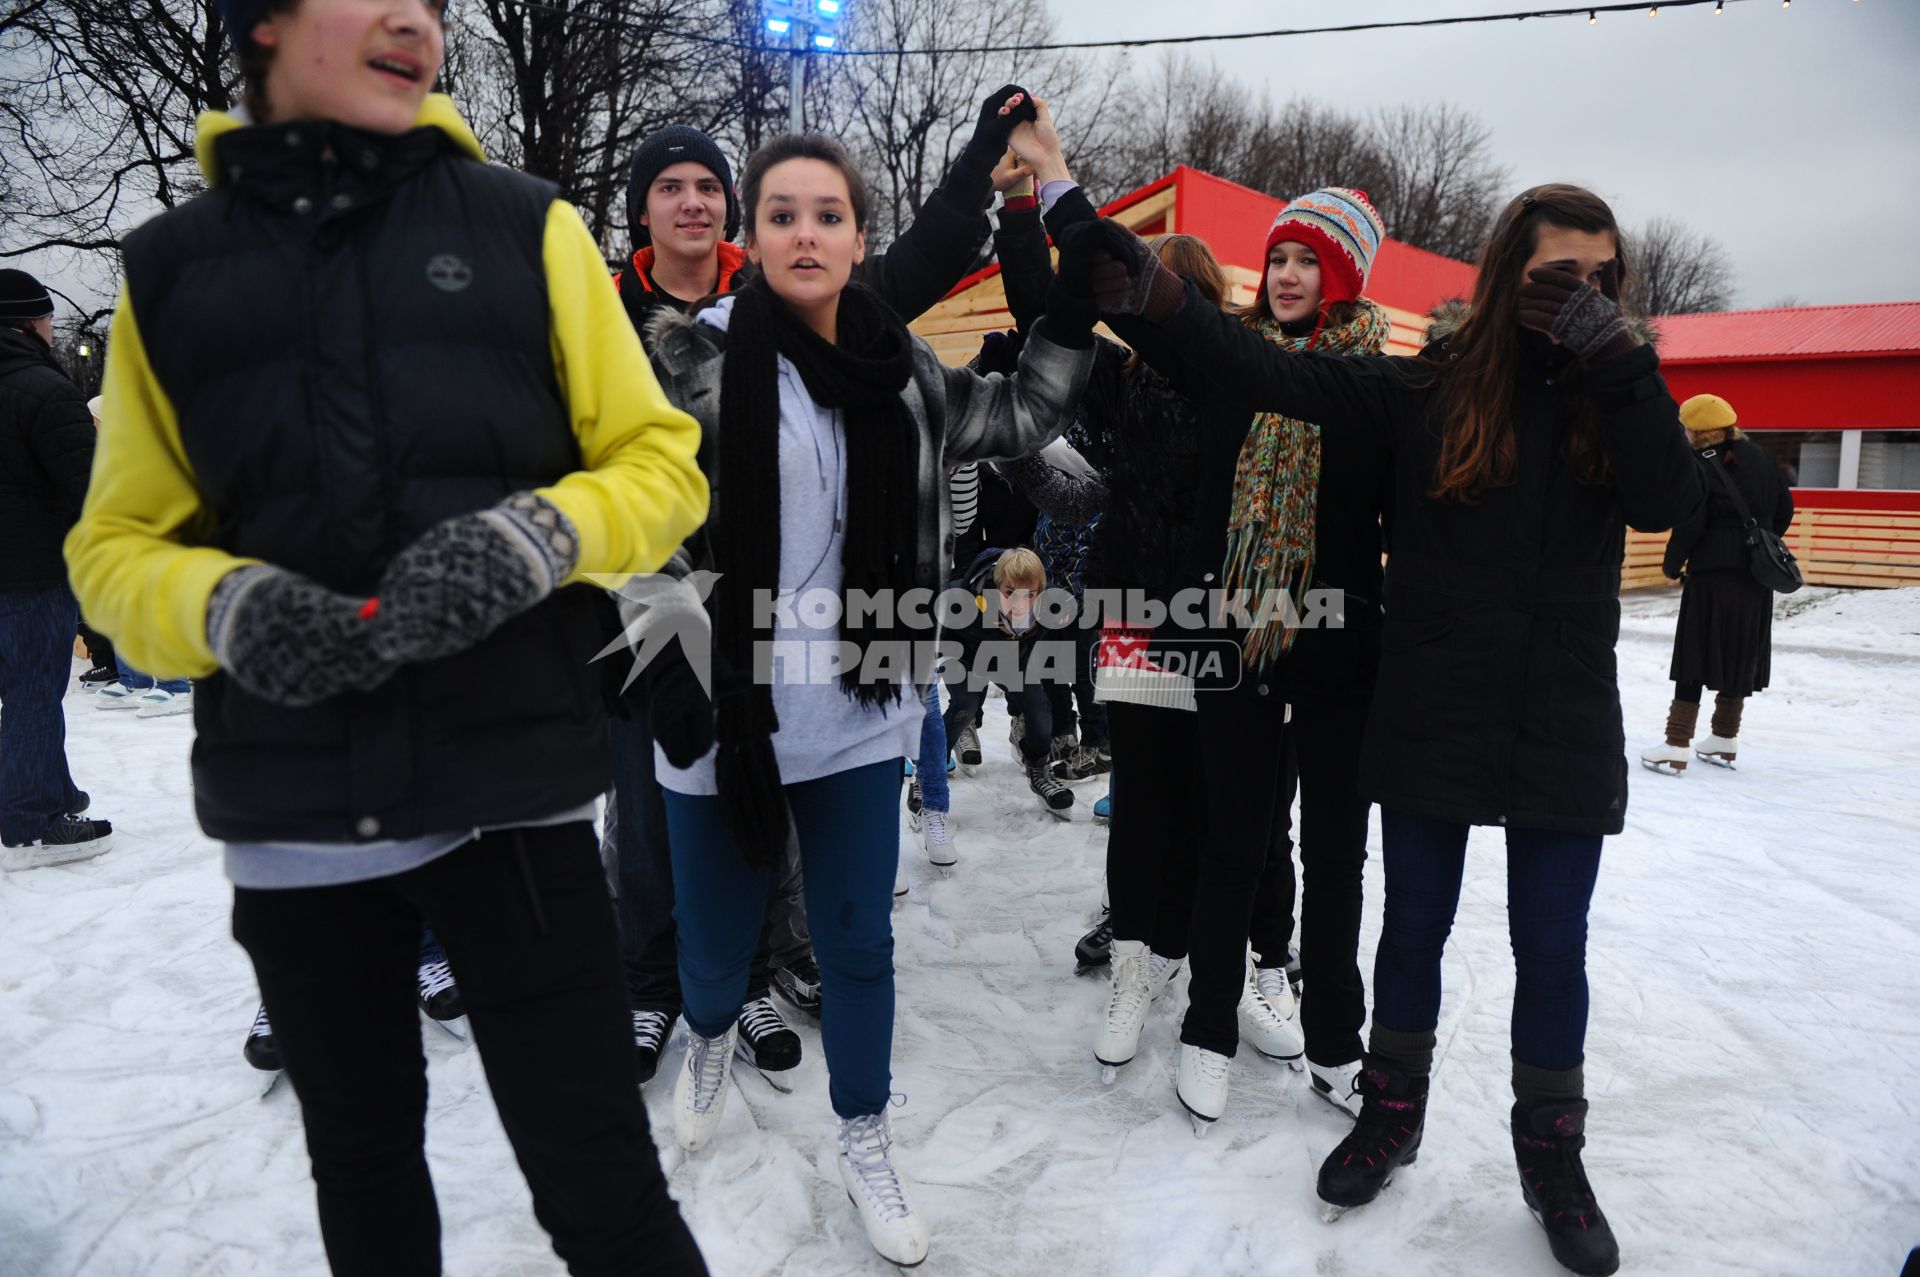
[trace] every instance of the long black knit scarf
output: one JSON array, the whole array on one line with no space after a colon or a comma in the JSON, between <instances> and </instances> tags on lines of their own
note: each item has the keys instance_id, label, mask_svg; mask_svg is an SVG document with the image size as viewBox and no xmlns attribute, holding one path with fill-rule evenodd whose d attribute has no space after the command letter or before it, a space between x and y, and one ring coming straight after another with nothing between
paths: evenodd
<instances>
[{"instance_id":1,"label":"long black knit scarf","mask_svg":"<svg viewBox=\"0 0 1920 1277\"><path fill-rule=\"evenodd\" d=\"M779 407L776 353L794 364L810 397L822 407L841 411L846 439L848 518L842 545L842 641L902 654L911 635L892 621L851 629L852 612L844 606L850 591L891 592L894 600L913 587L917 512L918 429L902 396L913 371L913 345L904 323L868 287L851 283L839 297L837 344L827 343L779 300L763 278L735 292L722 377L718 451L720 514L708 528L715 568L716 782L729 831L750 865L771 866L784 856L790 823L770 735L779 730L768 682L755 679L755 644L772 641L772 624L755 625L755 596L771 599L779 591L780 538ZM900 699L898 664L866 670L864 661L842 675L842 690L865 707Z\"/></svg>"}]
</instances>

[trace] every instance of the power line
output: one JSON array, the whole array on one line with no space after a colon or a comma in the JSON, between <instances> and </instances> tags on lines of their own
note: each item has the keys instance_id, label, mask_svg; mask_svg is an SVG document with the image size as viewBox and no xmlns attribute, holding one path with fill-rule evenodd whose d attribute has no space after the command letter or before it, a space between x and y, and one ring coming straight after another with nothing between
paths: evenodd
<instances>
[{"instance_id":1,"label":"power line","mask_svg":"<svg viewBox=\"0 0 1920 1277\"><path fill-rule=\"evenodd\" d=\"M1728 3L1742 4L1749 0L1665 0L1664 4L1636 3L1584 4L1564 8L1521 10L1494 14L1467 15L1244 32L1029 44L999 44L913 49L810 48L803 51L811 57L887 57L1140 48L1452 26L1584 16L1591 22L1599 13L1653 12L1711 4L1718 10ZM651 31L695 42L752 53L789 54L796 52L791 45L771 45L689 31L653 28L626 19L599 18L531 0L522 7L577 21Z\"/></svg>"}]
</instances>

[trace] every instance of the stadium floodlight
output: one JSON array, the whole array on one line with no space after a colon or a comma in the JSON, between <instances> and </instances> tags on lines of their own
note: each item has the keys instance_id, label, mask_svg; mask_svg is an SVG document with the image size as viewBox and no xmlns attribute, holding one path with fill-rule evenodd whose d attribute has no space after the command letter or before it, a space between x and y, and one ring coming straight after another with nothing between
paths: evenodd
<instances>
[{"instance_id":1,"label":"stadium floodlight","mask_svg":"<svg viewBox=\"0 0 1920 1277\"><path fill-rule=\"evenodd\" d=\"M814 9L819 16L830 21L836 21L840 18L843 7L842 0L815 0Z\"/></svg>"},{"instance_id":2,"label":"stadium floodlight","mask_svg":"<svg viewBox=\"0 0 1920 1277\"><path fill-rule=\"evenodd\" d=\"M771 34L786 35L791 31L792 21L786 18L770 17L766 20L766 28Z\"/></svg>"},{"instance_id":3,"label":"stadium floodlight","mask_svg":"<svg viewBox=\"0 0 1920 1277\"><path fill-rule=\"evenodd\" d=\"M825 50L834 48L835 43L835 37L829 34L821 33L816 33L813 38L814 47Z\"/></svg>"}]
</instances>

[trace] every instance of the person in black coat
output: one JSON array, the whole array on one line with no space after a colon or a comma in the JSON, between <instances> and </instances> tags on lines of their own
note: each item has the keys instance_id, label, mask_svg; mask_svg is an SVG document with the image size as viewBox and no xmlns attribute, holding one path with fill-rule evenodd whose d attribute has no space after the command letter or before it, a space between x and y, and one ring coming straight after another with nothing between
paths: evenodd
<instances>
[{"instance_id":1,"label":"person in black coat","mask_svg":"<svg viewBox=\"0 0 1920 1277\"><path fill-rule=\"evenodd\" d=\"M1680 409L1706 489L1707 500L1692 519L1674 529L1663 558L1665 576L1685 580L1669 676L1676 685L1662 744L1640 754L1644 766L1667 775L1684 774L1705 688L1717 692L1710 734L1696 746L1699 758L1731 767L1737 754L1737 739L1745 698L1769 686L1773 593L1751 574L1743 517L1715 468L1730 478L1752 518L1782 536L1791 524L1795 507L1788 484L1768 453L1742 435L1732 406L1716 395L1692 396Z\"/></svg>"},{"instance_id":2,"label":"person in black coat","mask_svg":"<svg viewBox=\"0 0 1920 1277\"><path fill-rule=\"evenodd\" d=\"M1619 1251L1583 1169L1586 918L1604 837L1624 827L1626 773L1615 657L1625 526L1660 531L1694 518L1706 492L1651 349L1634 337L1617 301L1627 261L1611 209L1580 187L1551 184L1526 190L1502 211L1480 261L1471 314L1459 330L1415 360L1286 352L1195 296L1136 242L1094 269L1102 311L1146 316L1155 338L1268 409L1319 424L1324 432L1373 432L1392 444L1394 487L1381 659L1360 765L1361 791L1382 806L1386 901L1374 975L1375 1005L1356 1127L1320 1168L1319 1195L1338 1209L1365 1203L1419 1150L1440 1004L1440 957L1457 908L1470 826L1506 829L1510 928L1517 978L1513 1017L1514 1148L1528 1202L1545 1224L1556 1258L1582 1272L1613 1272Z\"/></svg>"},{"instance_id":3,"label":"person in black coat","mask_svg":"<svg viewBox=\"0 0 1920 1277\"><path fill-rule=\"evenodd\" d=\"M23 270L0 270L0 654L0 838L7 870L63 863L109 850L111 823L80 818L90 801L73 783L65 753L65 726L62 705L79 615L60 547L82 509L95 449L94 428L83 394L58 367L51 353L53 303L44 285Z\"/></svg>"}]
</instances>

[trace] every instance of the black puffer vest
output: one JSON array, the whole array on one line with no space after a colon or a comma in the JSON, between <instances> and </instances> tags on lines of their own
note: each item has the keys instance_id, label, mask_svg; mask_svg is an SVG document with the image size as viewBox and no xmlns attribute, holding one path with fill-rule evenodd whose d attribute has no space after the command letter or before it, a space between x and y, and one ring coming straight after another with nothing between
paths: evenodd
<instances>
[{"instance_id":1,"label":"black puffer vest","mask_svg":"<svg viewBox=\"0 0 1920 1277\"><path fill-rule=\"evenodd\" d=\"M214 142L220 181L213 190L141 227L125 243L126 285L154 374L177 412L182 444L207 514L184 538L269 562L349 593L372 594L389 559L432 524L556 480L582 465L553 366L542 246L553 186L475 160L438 127L385 137L330 124L299 122L233 131ZM229 840L374 840L523 823L589 802L609 781L599 669L591 661L612 625L602 592L570 587L462 654L405 669L376 690L294 710L258 700L219 673L198 685L193 769L197 813L208 835Z\"/></svg>"}]
</instances>

